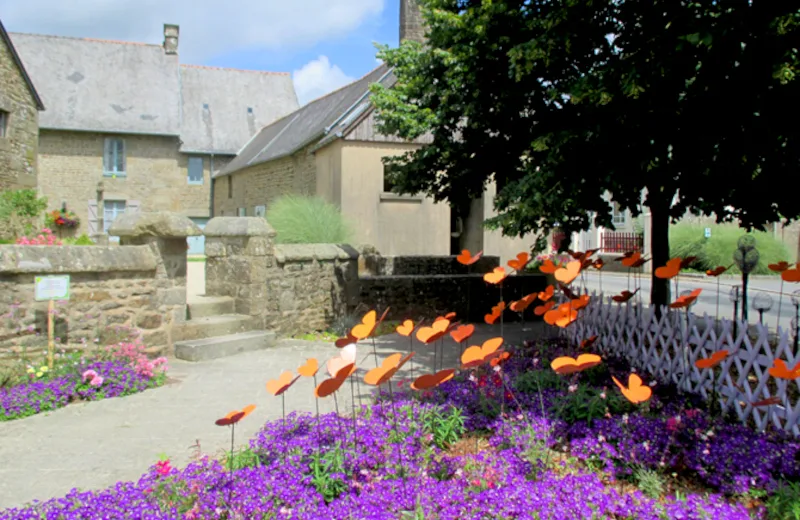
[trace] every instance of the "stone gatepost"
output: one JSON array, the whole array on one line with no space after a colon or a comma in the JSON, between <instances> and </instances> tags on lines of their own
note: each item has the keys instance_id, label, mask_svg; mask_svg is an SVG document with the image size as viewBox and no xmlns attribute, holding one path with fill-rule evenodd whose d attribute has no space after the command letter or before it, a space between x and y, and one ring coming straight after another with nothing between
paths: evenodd
<instances>
[{"instance_id":1,"label":"stone gatepost","mask_svg":"<svg viewBox=\"0 0 800 520\"><path fill-rule=\"evenodd\" d=\"M186 305L187 237L202 235L202 230L188 218L171 212L136 212L122 215L116 218L109 231L110 235L120 237L120 245L149 245L157 257L156 276L157 289L155 305L167 311L165 314L174 322L186 322L187 312Z\"/></svg>"},{"instance_id":2,"label":"stone gatepost","mask_svg":"<svg viewBox=\"0 0 800 520\"><path fill-rule=\"evenodd\" d=\"M276 233L263 217L215 217L208 222L204 230L206 258L206 296L226 296L234 298L236 313L246 315L264 317L267 310L267 282L269 271L275 267L274 246Z\"/></svg>"}]
</instances>

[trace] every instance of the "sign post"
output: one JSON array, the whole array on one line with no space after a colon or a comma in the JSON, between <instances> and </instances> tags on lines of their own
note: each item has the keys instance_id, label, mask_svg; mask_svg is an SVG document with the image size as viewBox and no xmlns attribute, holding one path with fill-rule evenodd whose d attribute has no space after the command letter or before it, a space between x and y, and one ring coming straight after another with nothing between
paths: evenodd
<instances>
[{"instance_id":1,"label":"sign post","mask_svg":"<svg viewBox=\"0 0 800 520\"><path fill-rule=\"evenodd\" d=\"M54 351L55 347L54 336L54 322L55 300L69 300L70 292L70 275L52 275L50 276L35 276L35 301L48 301L47 325L48 341L48 367L51 371L54 363Z\"/></svg>"}]
</instances>

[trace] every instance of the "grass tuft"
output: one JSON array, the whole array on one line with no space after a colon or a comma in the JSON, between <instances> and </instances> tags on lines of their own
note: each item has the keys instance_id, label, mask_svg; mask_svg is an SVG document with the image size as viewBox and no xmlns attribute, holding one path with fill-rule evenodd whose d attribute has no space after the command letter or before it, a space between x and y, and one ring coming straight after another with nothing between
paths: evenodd
<instances>
[{"instance_id":1,"label":"grass tuft","mask_svg":"<svg viewBox=\"0 0 800 520\"><path fill-rule=\"evenodd\" d=\"M344 244L350 241L352 234L350 227L337 207L318 197L312 197L292 195L286 195L277 199L269 209L266 218L277 233L277 242L287 244Z\"/></svg>"}]
</instances>

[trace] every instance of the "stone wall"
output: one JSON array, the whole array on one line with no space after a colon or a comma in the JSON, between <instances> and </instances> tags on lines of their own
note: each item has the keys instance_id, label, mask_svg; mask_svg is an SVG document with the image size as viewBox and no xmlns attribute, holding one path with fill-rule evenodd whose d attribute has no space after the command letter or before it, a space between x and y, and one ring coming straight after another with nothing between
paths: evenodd
<instances>
[{"instance_id":1,"label":"stone wall","mask_svg":"<svg viewBox=\"0 0 800 520\"><path fill-rule=\"evenodd\" d=\"M39 177L42 194L47 196L51 209L60 208L63 202L82 220L76 234L89 233L89 201L97 200L97 182L104 181L104 200L136 201L143 212L168 211L189 217L210 217L210 156L204 156L204 181L202 185L188 184L188 155L180 153L178 137L135 135L114 135L98 133L57 131L42 129L39 141ZM103 176L104 141L108 137L121 137L125 140L126 176L113 178ZM218 171L228 163L229 157L215 156L213 160L214 171Z\"/></svg>"},{"instance_id":2,"label":"stone wall","mask_svg":"<svg viewBox=\"0 0 800 520\"><path fill-rule=\"evenodd\" d=\"M214 215L223 216L237 216L238 208L246 208L246 216L254 216L254 207L262 205L267 206L278 197L288 194L316 195L316 164L310 145L292 155L258 164L214 180ZM228 185L232 181L233 185L230 198Z\"/></svg>"},{"instance_id":3,"label":"stone wall","mask_svg":"<svg viewBox=\"0 0 800 520\"><path fill-rule=\"evenodd\" d=\"M31 354L44 350L47 344L47 302L35 302L34 277L40 275L70 275L70 299L56 304L56 335L59 348L79 348L106 344L114 341L137 329L141 332L143 341L150 351L171 353L171 327L186 320L186 237L201 233L188 219L176 215L143 213L122 216L115 224L122 246L28 246L0 245L0 361L18 355L24 350Z\"/></svg>"},{"instance_id":4,"label":"stone wall","mask_svg":"<svg viewBox=\"0 0 800 520\"><path fill-rule=\"evenodd\" d=\"M469 270L457 263L454 257L382 257L369 247L355 248L345 245L320 244L306 245L275 245L275 233L264 218L216 217L206 225L206 296L231 296L235 301L236 312L260 318L265 328L288 334L330 329L338 321L369 310L390 307L389 319L432 317L455 310L460 318L479 322L501 298L500 288L485 284L482 274L498 264L496 256L482 259ZM546 287L546 279L542 274L510 276L504 284L503 297L508 302ZM513 313L507 313L508 319L514 319Z\"/></svg>"},{"instance_id":5,"label":"stone wall","mask_svg":"<svg viewBox=\"0 0 800 520\"><path fill-rule=\"evenodd\" d=\"M9 48L0 41L0 110L8 113L8 121L5 137L0 137L0 190L37 187L38 110L35 100L19 69L13 59Z\"/></svg>"}]
</instances>

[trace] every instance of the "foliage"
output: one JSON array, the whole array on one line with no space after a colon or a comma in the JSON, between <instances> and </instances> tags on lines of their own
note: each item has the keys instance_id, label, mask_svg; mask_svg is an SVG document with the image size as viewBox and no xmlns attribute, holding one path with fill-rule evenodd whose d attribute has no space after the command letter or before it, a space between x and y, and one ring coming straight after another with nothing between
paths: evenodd
<instances>
[{"instance_id":1,"label":"foliage","mask_svg":"<svg viewBox=\"0 0 800 520\"><path fill-rule=\"evenodd\" d=\"M338 445L333 449L321 454L318 451L311 459L310 469L311 477L311 481L317 491L324 499L326 503L330 503L337 498L347 489L347 485L341 476L344 471L344 455L342 450Z\"/></svg>"},{"instance_id":2,"label":"foliage","mask_svg":"<svg viewBox=\"0 0 800 520\"><path fill-rule=\"evenodd\" d=\"M270 207L267 213L267 219L277 233L277 243L298 244L322 243L329 244L343 244L348 242L352 235L350 226L337 207L318 197L312 197L293 195L284 195L276 200Z\"/></svg>"},{"instance_id":3,"label":"foliage","mask_svg":"<svg viewBox=\"0 0 800 520\"><path fill-rule=\"evenodd\" d=\"M94 241L85 233L77 237L67 237L61 240L65 245L80 246L91 246L96 245Z\"/></svg>"},{"instance_id":4,"label":"foliage","mask_svg":"<svg viewBox=\"0 0 800 520\"><path fill-rule=\"evenodd\" d=\"M225 452L225 457L223 461L223 465L228 468L232 467L234 471L246 468L255 468L260 466L261 462L259 456L250 447L246 447L239 450L234 450L231 454L230 450Z\"/></svg>"},{"instance_id":5,"label":"foliage","mask_svg":"<svg viewBox=\"0 0 800 520\"><path fill-rule=\"evenodd\" d=\"M447 410L443 411L438 408L424 412L421 417L424 432L432 436L432 442L440 449L445 449L450 445L456 442L464 434L465 428L464 419L460 410L455 407L451 407Z\"/></svg>"},{"instance_id":6,"label":"foliage","mask_svg":"<svg viewBox=\"0 0 800 520\"><path fill-rule=\"evenodd\" d=\"M40 223L40 218L47 206L47 199L38 197L37 191L33 189L17 190L0 191L0 243L12 243L21 235L31 233Z\"/></svg>"},{"instance_id":7,"label":"foliage","mask_svg":"<svg viewBox=\"0 0 800 520\"><path fill-rule=\"evenodd\" d=\"M770 520L800 520L800 483L796 482L786 482L781 484L775 492L767 501L765 505L767 512L767 518Z\"/></svg>"},{"instance_id":8,"label":"foliage","mask_svg":"<svg viewBox=\"0 0 800 520\"><path fill-rule=\"evenodd\" d=\"M651 210L652 264L665 265L669 252L668 230L670 217L680 218L687 211L714 215L721 220L739 220L746 228L800 215L800 204L792 189L780 189L795 173L800 158L797 99L800 56L796 50L800 21L796 6L783 2L640 2L605 0L592 2L550 1L513 2L509 0L467 3L450 0L419 0L427 26L427 46L409 40L396 49L381 46L378 57L393 68L398 82L390 88L377 84L371 87L382 133L413 139L429 131L433 143L387 160L397 192L426 193L459 209L483 193L486 182L497 181L496 216L487 222L508 235L538 234L539 247L547 231L556 228L568 233L596 224L611 228L611 206L605 195L637 216L645 205ZM652 299L660 305L669 302L668 282L654 277Z\"/></svg>"},{"instance_id":9,"label":"foliage","mask_svg":"<svg viewBox=\"0 0 800 520\"><path fill-rule=\"evenodd\" d=\"M562 377L550 370L534 370L523 373L514 380L514 387L519 391L528 394L536 394L543 390L548 390L552 389L557 390L564 389L567 385Z\"/></svg>"},{"instance_id":10,"label":"foliage","mask_svg":"<svg viewBox=\"0 0 800 520\"><path fill-rule=\"evenodd\" d=\"M627 402L620 398L617 393L608 392L604 389L600 389L583 384L579 384L570 388L569 392L560 396L551 409L554 414L568 424L573 424L577 422L585 422L591 426L592 422L605 416L609 413L619 414L629 409Z\"/></svg>"},{"instance_id":11,"label":"foliage","mask_svg":"<svg viewBox=\"0 0 800 520\"><path fill-rule=\"evenodd\" d=\"M740 272L733 261L733 254L737 247L737 240L747 232L734 225L711 225L711 237L706 239L704 235L705 226L680 223L670 227L670 255L684 258L695 255L697 259L693 267L702 271L713 269L718 266L734 266L727 272ZM759 252L759 263L751 274L775 274L767 268L768 264L788 260L789 255L783 243L776 239L771 233L755 231L753 234L757 241L756 246Z\"/></svg>"},{"instance_id":12,"label":"foliage","mask_svg":"<svg viewBox=\"0 0 800 520\"><path fill-rule=\"evenodd\" d=\"M637 467L633 473L633 478L637 486L642 490L645 495L651 498L658 498L663 495L665 488L665 479L661 474L654 470L641 467Z\"/></svg>"}]
</instances>

